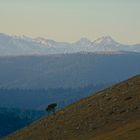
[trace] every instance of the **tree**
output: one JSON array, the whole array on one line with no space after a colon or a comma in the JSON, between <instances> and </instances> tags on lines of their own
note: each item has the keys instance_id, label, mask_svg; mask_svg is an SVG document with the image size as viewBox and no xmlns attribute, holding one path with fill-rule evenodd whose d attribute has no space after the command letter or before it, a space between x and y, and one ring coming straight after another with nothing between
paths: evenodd
<instances>
[{"instance_id":1,"label":"tree","mask_svg":"<svg viewBox=\"0 0 140 140\"><path fill-rule=\"evenodd\" d=\"M51 103L53 104L49 104L46 109L46 110L48 113L53 112L54 115L56 110L57 104L55 103Z\"/></svg>"}]
</instances>

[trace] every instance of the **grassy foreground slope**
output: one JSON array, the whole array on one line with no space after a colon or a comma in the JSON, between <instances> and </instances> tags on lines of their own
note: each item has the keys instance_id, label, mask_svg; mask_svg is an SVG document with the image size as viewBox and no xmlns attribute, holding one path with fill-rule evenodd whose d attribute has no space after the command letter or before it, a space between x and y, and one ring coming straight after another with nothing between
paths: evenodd
<instances>
[{"instance_id":1,"label":"grassy foreground slope","mask_svg":"<svg viewBox=\"0 0 140 140\"><path fill-rule=\"evenodd\" d=\"M5 140L136 140L140 139L140 76L136 76L126 81L120 83L96 94L90 97L83 99L76 103L69 106L63 110L60 111L54 116L45 117L35 122L29 126L5 138Z\"/></svg>"}]
</instances>

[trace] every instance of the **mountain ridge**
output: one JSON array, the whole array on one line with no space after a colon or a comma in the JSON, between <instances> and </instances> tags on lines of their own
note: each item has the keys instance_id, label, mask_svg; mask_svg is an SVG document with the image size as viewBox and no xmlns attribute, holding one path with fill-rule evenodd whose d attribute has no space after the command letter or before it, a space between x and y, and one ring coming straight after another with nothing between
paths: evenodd
<instances>
[{"instance_id":1,"label":"mountain ridge","mask_svg":"<svg viewBox=\"0 0 140 140\"><path fill-rule=\"evenodd\" d=\"M64 42L58 42L53 40L42 38L43 37L37 38L33 38L25 36L11 36L6 34L0 33L0 56L6 56L30 55L38 55L57 54L73 53L84 52L109 52L127 51L132 52L140 52L140 44L129 45L125 45L117 42L109 36L104 36L93 41L88 40L90 39L85 38L81 38L81 39L77 41L72 43Z\"/></svg>"}]
</instances>

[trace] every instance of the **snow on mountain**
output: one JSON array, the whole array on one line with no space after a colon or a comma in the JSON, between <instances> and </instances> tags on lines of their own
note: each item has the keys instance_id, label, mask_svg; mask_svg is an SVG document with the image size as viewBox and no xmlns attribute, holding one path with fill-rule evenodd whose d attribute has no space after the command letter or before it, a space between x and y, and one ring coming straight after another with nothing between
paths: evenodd
<instances>
[{"instance_id":1,"label":"snow on mountain","mask_svg":"<svg viewBox=\"0 0 140 140\"><path fill-rule=\"evenodd\" d=\"M113 40L110 36L104 36L100 38L98 38L98 39L94 41L94 44L109 45L107 44L119 44Z\"/></svg>"},{"instance_id":2,"label":"snow on mountain","mask_svg":"<svg viewBox=\"0 0 140 140\"><path fill-rule=\"evenodd\" d=\"M25 36L12 36L1 33L0 34L0 56L14 55L38 55L55 54L68 53L87 52L96 52L108 53L106 52L112 53L110 52L116 53L124 51L139 52L140 52L140 44L134 45L124 45L119 43L115 41L109 36L105 36L95 40L96 41L91 41L86 38L82 38L78 41L73 43L61 42L56 42L56 41L43 38L32 38Z\"/></svg>"},{"instance_id":3,"label":"snow on mountain","mask_svg":"<svg viewBox=\"0 0 140 140\"><path fill-rule=\"evenodd\" d=\"M40 44L45 45L43 46L50 48L48 47L52 47L56 46L56 42L52 40L44 39L46 38L38 37L40 38L35 38L34 41Z\"/></svg>"},{"instance_id":4,"label":"snow on mountain","mask_svg":"<svg viewBox=\"0 0 140 140\"><path fill-rule=\"evenodd\" d=\"M121 51L121 48L118 47L122 45L120 44L115 41L109 36L105 36L103 37L102 37L98 39L93 42L93 47L95 52L101 52L99 51L104 52L109 52L114 51L112 52L117 51Z\"/></svg>"},{"instance_id":5,"label":"snow on mountain","mask_svg":"<svg viewBox=\"0 0 140 140\"><path fill-rule=\"evenodd\" d=\"M81 46L85 46L83 47L87 46L86 47L91 45L92 43L89 39L85 38L81 38L80 40L75 43L76 45Z\"/></svg>"}]
</instances>

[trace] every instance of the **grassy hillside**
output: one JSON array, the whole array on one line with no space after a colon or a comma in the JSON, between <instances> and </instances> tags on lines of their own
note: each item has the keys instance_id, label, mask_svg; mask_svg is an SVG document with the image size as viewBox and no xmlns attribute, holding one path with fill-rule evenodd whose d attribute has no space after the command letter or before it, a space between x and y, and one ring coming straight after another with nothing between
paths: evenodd
<instances>
[{"instance_id":1,"label":"grassy hillside","mask_svg":"<svg viewBox=\"0 0 140 140\"><path fill-rule=\"evenodd\" d=\"M7 140L126 140L138 140L140 137L140 75L121 83L111 87L92 96L81 100L78 102L60 111L54 115L47 117L45 117L40 120L35 122L28 127L27 127L4 139Z\"/></svg>"}]
</instances>

